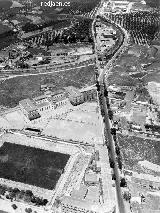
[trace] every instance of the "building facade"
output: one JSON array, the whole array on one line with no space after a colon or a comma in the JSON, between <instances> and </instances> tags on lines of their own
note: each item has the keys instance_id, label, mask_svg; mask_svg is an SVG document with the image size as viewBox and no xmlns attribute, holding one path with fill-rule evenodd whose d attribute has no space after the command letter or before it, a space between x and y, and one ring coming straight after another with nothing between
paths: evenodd
<instances>
[{"instance_id":1,"label":"building facade","mask_svg":"<svg viewBox=\"0 0 160 213\"><path fill-rule=\"evenodd\" d=\"M23 99L25 100L21 100L19 103L20 108L23 113L30 121L40 118L41 116L39 113L37 108L35 102L29 99Z\"/></svg>"},{"instance_id":2,"label":"building facade","mask_svg":"<svg viewBox=\"0 0 160 213\"><path fill-rule=\"evenodd\" d=\"M92 101L97 99L97 91L95 87L91 86L91 87L84 88L80 90L77 89L73 87L69 87L66 89L68 94L69 99L71 103L71 104L75 106L83 103L88 101Z\"/></svg>"}]
</instances>

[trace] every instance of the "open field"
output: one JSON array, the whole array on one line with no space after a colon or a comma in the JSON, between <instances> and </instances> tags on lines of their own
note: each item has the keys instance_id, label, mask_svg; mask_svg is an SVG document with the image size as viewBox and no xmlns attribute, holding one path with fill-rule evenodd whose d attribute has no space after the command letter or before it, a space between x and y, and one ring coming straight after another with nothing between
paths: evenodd
<instances>
[{"instance_id":1,"label":"open field","mask_svg":"<svg viewBox=\"0 0 160 213\"><path fill-rule=\"evenodd\" d=\"M84 143L94 144L95 142L100 143L102 143L102 138L101 129L100 125L99 127L94 125L84 123L73 121L70 120L70 121L63 119L65 120L55 120L57 119L50 121L43 132L43 134L50 136L57 137L66 140L80 141Z\"/></svg>"},{"instance_id":2,"label":"open field","mask_svg":"<svg viewBox=\"0 0 160 213\"><path fill-rule=\"evenodd\" d=\"M126 136L119 134L118 135L118 139L123 157L125 168L130 169L134 169L139 161L147 160L153 163L160 165L160 145L158 141L148 140L150 139L145 139L133 136Z\"/></svg>"},{"instance_id":3,"label":"open field","mask_svg":"<svg viewBox=\"0 0 160 213\"><path fill-rule=\"evenodd\" d=\"M43 150L16 144L8 143L4 143L0 149L0 177L2 178L9 179L13 181L27 183L25 184L34 185L43 188L51 190L54 189L55 186L57 182L61 175L61 173L69 159L69 155Z\"/></svg>"},{"instance_id":4,"label":"open field","mask_svg":"<svg viewBox=\"0 0 160 213\"><path fill-rule=\"evenodd\" d=\"M42 133L43 134L50 136L61 138L65 140L81 141L81 142L90 144L99 143L103 143L102 133L101 126L101 122L99 118L99 114L97 112L97 104L96 102L90 103L85 102L87 103L82 104L79 106L73 108L73 111L65 114L67 115L63 115L58 119L53 119L47 124Z\"/></svg>"}]
</instances>

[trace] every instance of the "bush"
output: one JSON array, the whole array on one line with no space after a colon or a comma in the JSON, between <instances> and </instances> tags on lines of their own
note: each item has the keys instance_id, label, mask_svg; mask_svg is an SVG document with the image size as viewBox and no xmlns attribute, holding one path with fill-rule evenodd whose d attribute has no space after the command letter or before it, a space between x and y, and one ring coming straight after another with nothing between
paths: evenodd
<instances>
[{"instance_id":1,"label":"bush","mask_svg":"<svg viewBox=\"0 0 160 213\"><path fill-rule=\"evenodd\" d=\"M110 167L113 168L114 168L115 165L114 161L113 161L109 159Z\"/></svg>"},{"instance_id":2,"label":"bush","mask_svg":"<svg viewBox=\"0 0 160 213\"><path fill-rule=\"evenodd\" d=\"M120 182L120 187L126 187L127 186L127 182L126 182L125 178L122 178Z\"/></svg>"},{"instance_id":3,"label":"bush","mask_svg":"<svg viewBox=\"0 0 160 213\"><path fill-rule=\"evenodd\" d=\"M116 180L116 178L115 174L112 174L112 180Z\"/></svg>"},{"instance_id":4,"label":"bush","mask_svg":"<svg viewBox=\"0 0 160 213\"><path fill-rule=\"evenodd\" d=\"M112 110L109 109L108 111L108 115L110 120L113 120L113 114Z\"/></svg>"},{"instance_id":5,"label":"bush","mask_svg":"<svg viewBox=\"0 0 160 213\"><path fill-rule=\"evenodd\" d=\"M16 204L13 204L12 206L14 210L18 208Z\"/></svg>"},{"instance_id":6,"label":"bush","mask_svg":"<svg viewBox=\"0 0 160 213\"><path fill-rule=\"evenodd\" d=\"M111 133L112 135L116 135L116 129L115 128L111 128Z\"/></svg>"},{"instance_id":7,"label":"bush","mask_svg":"<svg viewBox=\"0 0 160 213\"><path fill-rule=\"evenodd\" d=\"M31 213L32 211L32 209L30 208L26 208L25 211L27 213Z\"/></svg>"},{"instance_id":8,"label":"bush","mask_svg":"<svg viewBox=\"0 0 160 213\"><path fill-rule=\"evenodd\" d=\"M115 150L117 155L120 155L120 149L118 145L117 144Z\"/></svg>"},{"instance_id":9,"label":"bush","mask_svg":"<svg viewBox=\"0 0 160 213\"><path fill-rule=\"evenodd\" d=\"M120 170L122 170L122 163L120 159L118 157L118 165Z\"/></svg>"},{"instance_id":10,"label":"bush","mask_svg":"<svg viewBox=\"0 0 160 213\"><path fill-rule=\"evenodd\" d=\"M131 193L127 191L126 190L123 194L123 199L126 199L124 200L129 201L131 198Z\"/></svg>"},{"instance_id":11,"label":"bush","mask_svg":"<svg viewBox=\"0 0 160 213\"><path fill-rule=\"evenodd\" d=\"M4 195L7 189L5 188L7 187L1 186L0 187L0 195Z\"/></svg>"}]
</instances>

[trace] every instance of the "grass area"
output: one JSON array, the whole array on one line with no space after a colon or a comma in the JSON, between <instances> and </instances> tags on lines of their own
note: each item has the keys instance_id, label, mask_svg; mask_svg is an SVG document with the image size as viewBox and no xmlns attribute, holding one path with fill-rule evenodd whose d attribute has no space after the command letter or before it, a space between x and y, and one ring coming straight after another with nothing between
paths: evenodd
<instances>
[{"instance_id":1,"label":"grass area","mask_svg":"<svg viewBox=\"0 0 160 213\"><path fill-rule=\"evenodd\" d=\"M9 179L14 181L21 182L28 184L33 185L51 190L54 189L55 186L57 182L61 175L61 173L67 163L69 159L69 155L58 153L48 151L34 148L15 144L9 143L4 143L2 147L0 149L0 177L3 178Z\"/></svg>"},{"instance_id":2,"label":"grass area","mask_svg":"<svg viewBox=\"0 0 160 213\"><path fill-rule=\"evenodd\" d=\"M86 85L90 85L94 83L94 66L92 65L93 66L88 66L86 67L69 70L63 72L55 73L47 75L29 76L27 77L19 77L5 81L4 83L0 84L0 101L1 105L10 107L14 107L18 105L19 101L26 98L30 98L37 95L40 95L40 85L43 84L50 83L54 85L54 90L61 89L64 87L70 86L74 86L78 88L84 87Z\"/></svg>"},{"instance_id":3,"label":"grass area","mask_svg":"<svg viewBox=\"0 0 160 213\"><path fill-rule=\"evenodd\" d=\"M158 51L157 51L151 47L142 46L138 45L133 45L117 59L117 61L116 65L109 74L107 79L109 85L113 85L114 84L118 86L137 86L141 83L147 84L147 83L151 81L160 82L159 79L159 68L160 64L158 56ZM143 68L144 63L147 66Z\"/></svg>"},{"instance_id":4,"label":"grass area","mask_svg":"<svg viewBox=\"0 0 160 213\"><path fill-rule=\"evenodd\" d=\"M1 23L0 24L0 34L2 34L11 30L10 29L8 26L4 25Z\"/></svg>"},{"instance_id":5,"label":"grass area","mask_svg":"<svg viewBox=\"0 0 160 213\"><path fill-rule=\"evenodd\" d=\"M139 82L138 80L133 78L128 75L123 73L118 73L120 72L116 71L111 73L108 75L108 84L111 85L115 84L117 86L136 86Z\"/></svg>"},{"instance_id":6,"label":"grass area","mask_svg":"<svg viewBox=\"0 0 160 213\"><path fill-rule=\"evenodd\" d=\"M10 0L0 0L0 10L2 10L2 8L5 9L7 9L11 7L12 3L12 1Z\"/></svg>"}]
</instances>

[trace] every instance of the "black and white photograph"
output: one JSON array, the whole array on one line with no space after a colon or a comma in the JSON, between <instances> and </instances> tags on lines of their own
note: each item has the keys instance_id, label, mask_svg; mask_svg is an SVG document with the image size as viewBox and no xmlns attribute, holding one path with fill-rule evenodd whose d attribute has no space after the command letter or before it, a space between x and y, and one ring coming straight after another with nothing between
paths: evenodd
<instances>
[{"instance_id":1,"label":"black and white photograph","mask_svg":"<svg viewBox=\"0 0 160 213\"><path fill-rule=\"evenodd\" d=\"M160 213L160 0L0 0L0 213Z\"/></svg>"}]
</instances>

